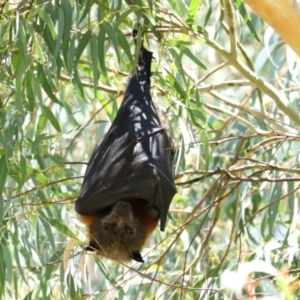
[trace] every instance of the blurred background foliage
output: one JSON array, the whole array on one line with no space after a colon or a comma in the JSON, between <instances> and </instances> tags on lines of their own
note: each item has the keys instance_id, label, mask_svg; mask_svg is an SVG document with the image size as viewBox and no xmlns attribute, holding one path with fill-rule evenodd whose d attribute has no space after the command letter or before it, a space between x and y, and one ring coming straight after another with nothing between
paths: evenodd
<instances>
[{"instance_id":1,"label":"blurred background foliage","mask_svg":"<svg viewBox=\"0 0 300 300\"><path fill-rule=\"evenodd\" d=\"M241 0L160 0L12 1L0 3L0 267L0 299L253 299L267 297L274 299L291 299L300 294L299 283L299 144L300 76L299 59L265 23L248 9ZM115 116L130 74L137 60L131 33L137 22L145 27L147 47L154 52L152 87L153 99L176 147L174 169L178 191L171 206L166 232L157 231L143 252L146 263L125 265L100 259L85 253L86 232L75 213L74 206L89 157Z\"/></svg>"}]
</instances>

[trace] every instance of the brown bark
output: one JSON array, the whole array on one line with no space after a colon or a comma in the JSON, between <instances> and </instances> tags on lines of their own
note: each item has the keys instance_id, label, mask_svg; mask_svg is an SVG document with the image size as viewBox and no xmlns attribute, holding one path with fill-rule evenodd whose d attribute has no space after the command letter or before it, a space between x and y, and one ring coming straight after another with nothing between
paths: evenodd
<instances>
[{"instance_id":1,"label":"brown bark","mask_svg":"<svg viewBox=\"0 0 300 300\"><path fill-rule=\"evenodd\" d=\"M300 5L294 0L245 0L245 3L255 11L263 20L269 24L288 45L300 56Z\"/></svg>"}]
</instances>

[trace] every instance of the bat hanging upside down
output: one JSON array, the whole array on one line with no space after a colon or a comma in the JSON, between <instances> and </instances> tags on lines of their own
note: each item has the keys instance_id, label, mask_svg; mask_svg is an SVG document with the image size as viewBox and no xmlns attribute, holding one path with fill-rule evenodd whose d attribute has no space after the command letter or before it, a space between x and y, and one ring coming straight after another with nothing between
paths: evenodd
<instances>
[{"instance_id":1,"label":"bat hanging upside down","mask_svg":"<svg viewBox=\"0 0 300 300\"><path fill-rule=\"evenodd\" d=\"M152 101L150 93L150 83L152 52L145 49L142 42L137 69L131 76L123 101L111 126L101 142L92 155L87 168L81 190L75 205L76 211L81 215L81 219L86 225L89 231L90 242L87 250L96 251L98 255L121 262L133 261L144 262L140 252L160 220L160 230L165 229L167 215L172 198L176 192L172 169L171 144L166 131L162 126ZM135 38L138 31L134 31Z\"/></svg>"}]
</instances>

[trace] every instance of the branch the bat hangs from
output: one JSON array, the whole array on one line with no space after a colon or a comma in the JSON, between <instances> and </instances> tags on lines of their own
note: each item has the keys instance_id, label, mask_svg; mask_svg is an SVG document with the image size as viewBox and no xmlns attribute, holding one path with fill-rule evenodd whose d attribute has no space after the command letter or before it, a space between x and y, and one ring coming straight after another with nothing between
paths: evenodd
<instances>
[{"instance_id":1,"label":"branch the bat hangs from","mask_svg":"<svg viewBox=\"0 0 300 300\"><path fill-rule=\"evenodd\" d=\"M152 101L150 90L150 82L152 53L144 48L142 41L136 72L132 72L122 103L110 128L105 136L90 158L79 196L75 204L75 210L81 215L81 219L88 227L90 243L86 250L96 251L98 255L117 261L126 262L133 260L143 262L141 251L147 240L156 227L159 221L161 231L165 229L168 210L173 197L176 192L172 170L171 143L166 131L162 126ZM133 35L135 39L138 33L134 29Z\"/></svg>"}]
</instances>

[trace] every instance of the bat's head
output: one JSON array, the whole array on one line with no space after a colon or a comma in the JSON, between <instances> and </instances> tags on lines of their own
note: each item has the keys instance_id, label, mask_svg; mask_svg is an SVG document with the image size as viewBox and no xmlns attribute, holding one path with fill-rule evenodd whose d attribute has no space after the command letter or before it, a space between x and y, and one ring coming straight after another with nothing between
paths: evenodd
<instances>
[{"instance_id":1,"label":"bat's head","mask_svg":"<svg viewBox=\"0 0 300 300\"><path fill-rule=\"evenodd\" d=\"M140 253L141 250L147 239L147 229L141 221L134 215L132 207L130 203L126 201L120 201L111 207L106 209L106 215L99 218L90 226L90 235L91 241L88 250L96 250L99 255L104 256L110 259L118 261L127 262L133 259L134 260L140 262L144 262Z\"/></svg>"}]
</instances>

